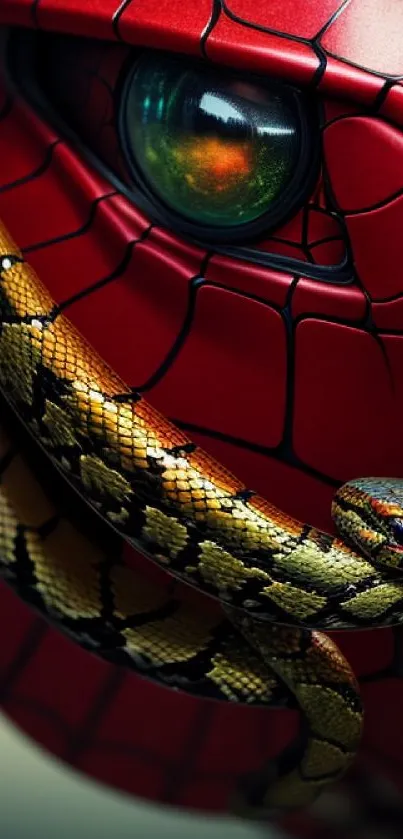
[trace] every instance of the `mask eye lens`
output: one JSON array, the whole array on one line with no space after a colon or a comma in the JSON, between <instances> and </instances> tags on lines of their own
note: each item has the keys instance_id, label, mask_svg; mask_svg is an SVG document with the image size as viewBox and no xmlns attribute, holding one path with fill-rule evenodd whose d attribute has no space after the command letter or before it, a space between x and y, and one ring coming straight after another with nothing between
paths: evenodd
<instances>
[{"instance_id":1,"label":"mask eye lens","mask_svg":"<svg viewBox=\"0 0 403 839\"><path fill-rule=\"evenodd\" d=\"M122 134L125 151L134 179L140 181L153 199L191 225L225 231L251 226L278 208L282 198L300 173L301 150L304 145L301 109L294 92L244 81L226 72L219 73L186 66L183 60L147 54L138 62L127 80L122 103Z\"/></svg>"}]
</instances>

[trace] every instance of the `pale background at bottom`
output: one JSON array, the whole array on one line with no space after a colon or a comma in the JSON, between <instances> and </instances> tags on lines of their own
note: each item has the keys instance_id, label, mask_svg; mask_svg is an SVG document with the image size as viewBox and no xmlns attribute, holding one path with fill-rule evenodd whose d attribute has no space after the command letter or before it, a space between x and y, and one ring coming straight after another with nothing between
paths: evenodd
<instances>
[{"instance_id":1,"label":"pale background at bottom","mask_svg":"<svg viewBox=\"0 0 403 839\"><path fill-rule=\"evenodd\" d=\"M0 715L0 834L3 839L34 839L37 835L41 839L132 839L195 839L254 839L283 839L280 834L267 828L244 825L231 819L207 819L201 816L192 816L138 802L95 784L69 770L41 751Z\"/></svg>"}]
</instances>

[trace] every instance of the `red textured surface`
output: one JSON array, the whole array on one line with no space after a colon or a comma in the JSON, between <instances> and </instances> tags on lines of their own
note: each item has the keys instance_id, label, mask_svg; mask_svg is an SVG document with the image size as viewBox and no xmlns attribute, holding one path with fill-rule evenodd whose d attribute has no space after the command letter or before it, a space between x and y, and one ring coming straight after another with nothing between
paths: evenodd
<instances>
[{"instance_id":1,"label":"red textured surface","mask_svg":"<svg viewBox=\"0 0 403 839\"><path fill-rule=\"evenodd\" d=\"M30 246L79 231L89 220L89 212L92 202L112 192L110 184L97 175L89 173L86 167L77 165L77 158L66 146L59 142L50 151L46 149L49 163L40 174L33 178L22 179L13 186L12 181L4 170L2 190L0 188L0 214L8 219L7 223L11 231L18 230L19 246L24 249ZM25 225L22 224L21 203L25 202L29 210L25 217ZM57 213L51 210L57 205ZM90 202L89 209L87 204L88 198Z\"/></svg>"},{"instance_id":2,"label":"red textured surface","mask_svg":"<svg viewBox=\"0 0 403 839\"><path fill-rule=\"evenodd\" d=\"M320 3L299 6L295 4L294 0L274 0L268 4L265 0L258 0L251 5L250 0L229 0L226 5L228 11L239 19L246 21L251 25L267 28L308 40L315 38L320 31L339 8L342 0L324 0Z\"/></svg>"},{"instance_id":3,"label":"red textured surface","mask_svg":"<svg viewBox=\"0 0 403 839\"><path fill-rule=\"evenodd\" d=\"M53 682L52 699L52 709L54 714L61 717L64 721L66 731L82 724L86 708L93 703L103 684L103 676L102 667L96 666L93 671L93 679L86 679L86 668L88 656L84 655L77 658L68 654L70 643L54 632L47 632L44 637L36 652L27 663L23 673L15 682L15 688L23 697L25 686L29 686L30 697L34 704L40 705L43 694L42 683L48 679L48 673L49 661L52 661L52 678ZM66 692L65 687L67 681L81 686L79 690ZM99 664L95 658L93 663Z\"/></svg>"},{"instance_id":4,"label":"red textured surface","mask_svg":"<svg viewBox=\"0 0 403 839\"><path fill-rule=\"evenodd\" d=\"M94 317L94 300L92 296L83 297L69 308L69 317L81 332L85 332L87 338L113 369L118 370L124 381L130 386L138 388L150 378L168 353L180 332L188 310L189 284L192 277L198 275L202 258L180 262L172 257L167 250L160 249L150 235L149 241L135 245L128 267L115 282L108 283L96 293L96 317ZM150 273L154 280L150 284Z\"/></svg>"},{"instance_id":5,"label":"red textured surface","mask_svg":"<svg viewBox=\"0 0 403 839\"><path fill-rule=\"evenodd\" d=\"M402 160L403 89L400 82L385 88L385 74L403 71L403 42L399 0L385 2L380 15L379 0L354 0L331 22L340 2L305 4L233 0L215 21L210 0L158 4L137 0L120 8L119 0L1 0L0 21L110 39L116 39L200 55L203 31L205 53L212 60L314 86L334 98L325 105L326 122L335 120L325 131L325 163L333 194L322 177L307 205L259 247L299 259L304 277L288 269L281 272L214 254L201 266L205 253L156 228L148 232L149 221L62 142L51 148L57 137L19 100L3 113L4 91L0 94L0 213L57 301L66 303L66 312L130 385L145 386L149 400L187 426L193 438L238 473L243 481L295 516L330 530L330 505L336 482L370 471L403 476L403 464L399 446L403 396L402 196ZM296 715L218 706L169 692L97 660L42 624L2 586L0 592L0 660L0 702L6 714L47 748L82 771L132 794L204 809L224 810L238 778L278 751L295 732ZM366 710L365 748L396 764L395 776L402 789L400 712L402 699L401 631L336 634L338 642L364 683ZM114 87L125 45L82 53L93 81L85 107L88 126L111 161L117 154L110 118L113 112L102 79ZM334 265L349 245L355 266L351 284L337 285L309 277L310 265ZM324 26L319 45L297 40L315 36ZM396 125L380 121L373 111L379 96L379 112ZM95 72L92 61L101 51L102 60ZM254 26L272 27L281 34L261 31ZM131 552L126 561L145 564ZM198 286L190 283L200 272L204 275Z\"/></svg>"},{"instance_id":6,"label":"red textured surface","mask_svg":"<svg viewBox=\"0 0 403 839\"><path fill-rule=\"evenodd\" d=\"M386 335L381 339L384 346L392 379L394 382L394 397L395 397L393 418L395 419L397 428L399 425L399 420L403 407L403 379L401 375L403 360L403 339L401 335ZM397 437L393 433L393 429L391 429L392 437L394 444ZM395 451L395 455L398 459L399 454Z\"/></svg>"},{"instance_id":7,"label":"red textured surface","mask_svg":"<svg viewBox=\"0 0 403 839\"><path fill-rule=\"evenodd\" d=\"M246 293L260 298L269 300L277 307L284 307L293 279L292 275L269 270L260 266L252 266L248 262L238 261L222 256L214 255L208 264L205 276L207 280L224 285L231 289Z\"/></svg>"},{"instance_id":8,"label":"red textured surface","mask_svg":"<svg viewBox=\"0 0 403 839\"><path fill-rule=\"evenodd\" d=\"M399 76L403 75L403 62L401 34L403 30L403 7L399 0L388 0L380 6L379 0L363 0L348 4L342 15L336 20L322 39L322 45L331 53L355 64L364 67L381 74Z\"/></svg>"},{"instance_id":9,"label":"red textured surface","mask_svg":"<svg viewBox=\"0 0 403 839\"><path fill-rule=\"evenodd\" d=\"M383 76L370 73L360 67L356 67L329 55L326 59L326 70L321 77L318 86L318 91L328 94L342 97L349 101L357 102L368 107L372 107L384 90L386 80ZM399 124L403 121L400 115Z\"/></svg>"},{"instance_id":10,"label":"red textured surface","mask_svg":"<svg viewBox=\"0 0 403 839\"><path fill-rule=\"evenodd\" d=\"M365 318L367 307L367 302L361 289L334 285L319 284L313 280L301 278L298 283L292 298L292 315L295 320L307 313L316 314L336 319L341 319L346 321L359 322Z\"/></svg>"},{"instance_id":11,"label":"red textured surface","mask_svg":"<svg viewBox=\"0 0 403 839\"><path fill-rule=\"evenodd\" d=\"M356 675L362 678L370 675L375 672L381 672L387 668L394 655L393 633L381 630L373 630L362 637L360 633L354 632L338 632L332 633L332 637L342 651L347 655Z\"/></svg>"},{"instance_id":12,"label":"red textured surface","mask_svg":"<svg viewBox=\"0 0 403 839\"><path fill-rule=\"evenodd\" d=\"M259 242L257 249L320 265L338 266L345 258L345 244L342 228L339 221L320 205L320 195L324 188L322 175L310 201L286 223L275 230L269 238Z\"/></svg>"},{"instance_id":13,"label":"red textured surface","mask_svg":"<svg viewBox=\"0 0 403 839\"><path fill-rule=\"evenodd\" d=\"M122 196L111 195L89 206L87 221L93 222L80 232L80 230L68 238L50 240L29 252L29 258L31 263L41 276L45 272L48 278L47 285L57 303L61 303L91 286L112 276L125 257L129 246L137 242L145 233L149 226L149 221L140 215ZM87 269L91 264L91 272Z\"/></svg>"},{"instance_id":14,"label":"red textured surface","mask_svg":"<svg viewBox=\"0 0 403 839\"><path fill-rule=\"evenodd\" d=\"M7 185L25 177L29 177L44 164L48 151L57 138L55 133L40 120L35 119L31 109L26 108L23 103L13 104L12 118L3 121L0 137L0 159L7 160L7 166L0 169L0 187L3 191ZM10 155L10 149L16 147L20 149L20 153L16 155ZM30 138L30 143L23 142L29 132Z\"/></svg>"},{"instance_id":15,"label":"red textured surface","mask_svg":"<svg viewBox=\"0 0 403 839\"><path fill-rule=\"evenodd\" d=\"M254 301L219 289L206 287L199 290L190 334L169 370L151 392L152 401L156 406L177 419L214 429L233 437L245 437L248 421L248 411L252 411L255 419L251 436L252 441L274 447L281 442L284 421L286 376L285 331L281 318L277 313ZM269 359L276 356L276 365L264 364L261 351L263 343ZM243 405L239 393L249 394Z\"/></svg>"},{"instance_id":16,"label":"red textured surface","mask_svg":"<svg viewBox=\"0 0 403 839\"><path fill-rule=\"evenodd\" d=\"M382 300L401 295L403 290L402 272L400 268L403 258L403 239L401 234L403 221L403 195L372 211L347 217L346 221L354 257L356 269L360 278L374 300Z\"/></svg>"},{"instance_id":17,"label":"red textured surface","mask_svg":"<svg viewBox=\"0 0 403 839\"><path fill-rule=\"evenodd\" d=\"M315 72L319 66L319 60L310 46L304 43L285 39L273 34L247 27L225 16L221 16L218 21L208 39L206 49L208 57L212 60L233 66L283 78L305 84L312 81Z\"/></svg>"},{"instance_id":18,"label":"red textured surface","mask_svg":"<svg viewBox=\"0 0 403 839\"><path fill-rule=\"evenodd\" d=\"M199 53L201 36L209 22L212 12L211 0L197 0L197 3L184 3L180 0L163 0L157 4L152 0L138 0L134 3L130 3L121 15L119 23L119 33L122 38L130 42L154 48L157 44L159 48L180 52Z\"/></svg>"},{"instance_id":19,"label":"red textured surface","mask_svg":"<svg viewBox=\"0 0 403 839\"><path fill-rule=\"evenodd\" d=\"M403 87L401 83L395 85L388 90L387 94L380 110L380 113L386 117L392 120L399 125L402 125L403 119Z\"/></svg>"},{"instance_id":20,"label":"red textured surface","mask_svg":"<svg viewBox=\"0 0 403 839\"><path fill-rule=\"evenodd\" d=\"M403 745L403 728L401 724L401 712L403 700L403 680L385 679L383 684L375 683L364 686L363 691L363 698L366 703L367 711L367 722L373 732L371 739L372 748L382 753L386 759L402 755ZM393 696L393 702L389 703L387 711L380 719L379 710L383 702L382 697L386 694Z\"/></svg>"},{"instance_id":21,"label":"red textured surface","mask_svg":"<svg viewBox=\"0 0 403 839\"><path fill-rule=\"evenodd\" d=\"M395 439L398 434L395 394L382 350L375 338L362 330L331 323L308 319L298 325L296 333L295 404L293 441L295 450L302 461L321 471L325 462L327 473L342 482L357 475L403 474L403 454L396 449Z\"/></svg>"},{"instance_id":22,"label":"red textured surface","mask_svg":"<svg viewBox=\"0 0 403 839\"><path fill-rule=\"evenodd\" d=\"M400 332L403 321L403 298L401 297L397 299L378 303L375 302L372 306L372 311L374 323L378 328Z\"/></svg>"},{"instance_id":23,"label":"red textured surface","mask_svg":"<svg viewBox=\"0 0 403 839\"><path fill-rule=\"evenodd\" d=\"M76 130L81 139L121 176L125 177L125 166L121 151L118 133L114 124L115 103L113 93L119 81L119 75L131 49L120 43L116 44L88 39L65 39L63 35L52 35L47 41L50 62L56 61L58 67L46 66L43 73L51 87L58 79L59 93L59 104L62 97L64 119ZM63 86L57 69L63 66ZM46 60L42 50L42 61Z\"/></svg>"},{"instance_id":24,"label":"red textured surface","mask_svg":"<svg viewBox=\"0 0 403 839\"><path fill-rule=\"evenodd\" d=\"M261 0L252 6L247 0L236 0L217 15L211 0L189 0L185 5L179 0L156 5L150 0L137 0L122 4L119 0L90 0L84 5L77 0L2 0L0 12L0 23L35 27L113 40L119 37L134 44L200 54L202 40L206 40L208 54L223 63L306 82L317 74L317 81L325 91L331 86L337 92L367 103L377 95L383 85L382 74L402 75L401 14L400 0L388 0L380 16L378 10L378 0L357 0L351 4L336 0L301 8L290 2L266 4ZM279 36L263 30L265 26L278 32ZM319 48L322 54L322 67L319 62ZM323 60L329 52L327 65Z\"/></svg>"},{"instance_id":25,"label":"red textured surface","mask_svg":"<svg viewBox=\"0 0 403 839\"><path fill-rule=\"evenodd\" d=\"M337 99L323 98L323 103L324 121L326 125L340 118L359 114L363 112L361 106L354 102L349 102Z\"/></svg>"},{"instance_id":26,"label":"red textured surface","mask_svg":"<svg viewBox=\"0 0 403 839\"><path fill-rule=\"evenodd\" d=\"M71 27L79 30L80 35L101 38L114 38L113 21L113 16L120 4L117 0L91 0L84 5L80 0L40 0L32 12L32 17L36 25L56 31L69 31Z\"/></svg>"},{"instance_id":27,"label":"red textured surface","mask_svg":"<svg viewBox=\"0 0 403 839\"><path fill-rule=\"evenodd\" d=\"M391 195L403 190L403 173L401 167L403 155L403 136L401 131L382 121L367 117L350 117L332 124L325 132L325 156L330 163L331 179L333 192L339 206L346 212L373 206L390 199Z\"/></svg>"},{"instance_id":28,"label":"red textured surface","mask_svg":"<svg viewBox=\"0 0 403 839\"><path fill-rule=\"evenodd\" d=\"M3 1L0 13L0 22L9 25L32 26L34 21L32 9L33 5L32 0L5 0Z\"/></svg>"}]
</instances>

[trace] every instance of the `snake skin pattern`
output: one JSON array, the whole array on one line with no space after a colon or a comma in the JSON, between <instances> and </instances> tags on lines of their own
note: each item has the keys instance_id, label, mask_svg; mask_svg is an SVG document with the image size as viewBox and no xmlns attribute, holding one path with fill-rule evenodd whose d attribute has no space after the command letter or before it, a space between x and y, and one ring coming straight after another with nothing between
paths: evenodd
<instances>
[{"instance_id":1,"label":"snake skin pattern","mask_svg":"<svg viewBox=\"0 0 403 839\"><path fill-rule=\"evenodd\" d=\"M4 395L59 469L112 528L173 575L225 604L227 619L180 604L165 604L156 590L118 560L96 549L49 501L21 456L3 439L0 549L5 577L18 592L84 644L111 658L116 644L116 660L151 673L152 677L189 691L196 690L189 675L197 664L204 673L197 690L219 699L269 705L278 703L282 684L294 695L309 725L305 746L292 766L286 759L275 780L267 769L256 778L247 800L258 808L296 807L312 799L323 785L343 774L358 747L362 716L354 674L333 643L317 629L382 626L401 622L403 591L399 575L402 553L396 534L402 514L399 481L351 481L337 493L333 512L340 531L363 552L358 553L339 539L291 519L248 490L141 399L133 395L92 350L56 306L3 227L0 231L0 384ZM26 499L21 501L21 486L26 488ZM109 608L113 622L104 619Z\"/></svg>"}]
</instances>

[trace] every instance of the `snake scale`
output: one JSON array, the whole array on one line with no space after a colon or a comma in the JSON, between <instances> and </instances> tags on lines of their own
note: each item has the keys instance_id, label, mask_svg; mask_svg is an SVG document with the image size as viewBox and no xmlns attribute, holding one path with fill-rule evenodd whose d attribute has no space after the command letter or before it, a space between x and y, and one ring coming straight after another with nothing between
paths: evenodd
<instances>
[{"instance_id":1,"label":"snake scale","mask_svg":"<svg viewBox=\"0 0 403 839\"><path fill-rule=\"evenodd\" d=\"M311 801L326 784L341 776L355 756L362 730L362 711L357 683L350 667L324 630L385 626L403 622L402 483L397 479L368 479L349 482L335 494L333 514L341 539L292 519L249 490L186 437L119 379L76 331L21 254L6 229L0 225L0 388L8 404L28 429L32 437L123 545L127 541L181 582L179 598L124 562L118 548L110 550L91 538L54 503L26 456L3 431L0 435L0 563L4 579L24 598L87 648L173 687L221 700L271 706L297 704L305 721L300 746L259 770L237 803L248 814L299 807ZM191 598L194 587L209 597Z\"/></svg>"}]
</instances>

